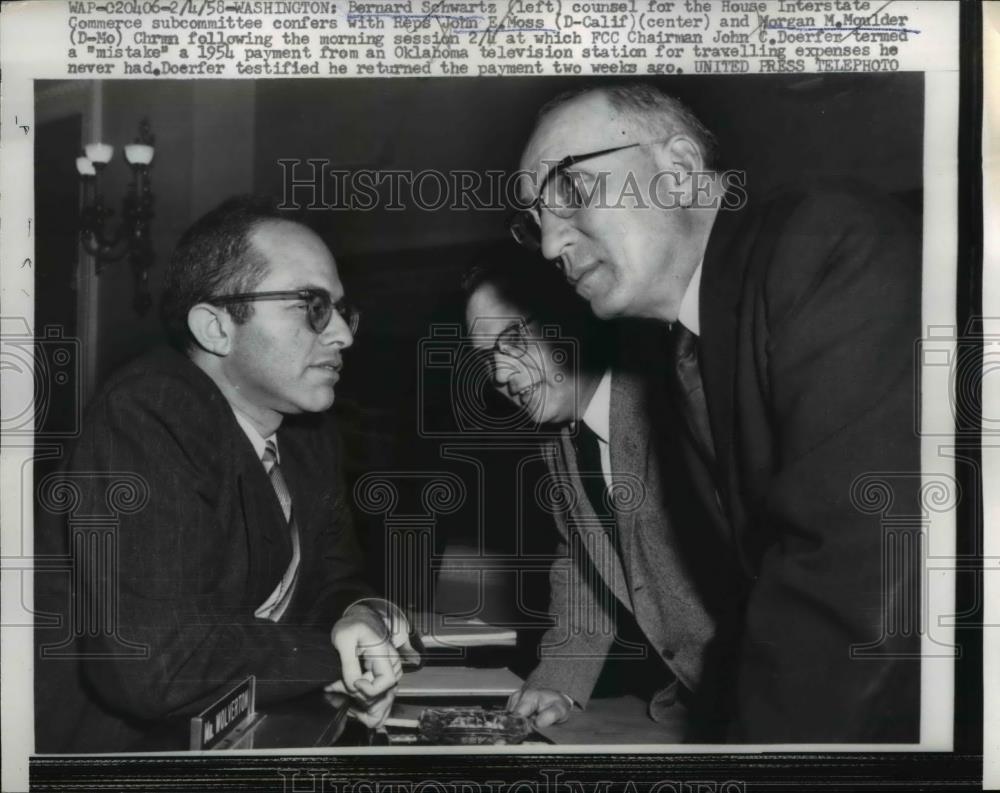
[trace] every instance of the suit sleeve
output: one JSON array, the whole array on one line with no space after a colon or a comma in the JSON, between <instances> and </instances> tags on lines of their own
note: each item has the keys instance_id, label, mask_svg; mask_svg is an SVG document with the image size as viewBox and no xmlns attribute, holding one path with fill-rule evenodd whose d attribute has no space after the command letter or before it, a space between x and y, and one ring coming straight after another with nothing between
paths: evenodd
<instances>
[{"instance_id":1,"label":"suit sleeve","mask_svg":"<svg viewBox=\"0 0 1000 793\"><path fill-rule=\"evenodd\" d=\"M540 662L526 682L533 687L553 689L569 695L580 708L586 706L605 662L613 637L609 627L611 616L605 607L609 600L596 598L591 586L603 586L599 581L588 582L585 572L589 563L584 549L562 514L555 514L554 518L559 537L556 549L556 557L550 569L550 589L549 612L556 623L543 634L539 648ZM552 460L556 450L549 448L546 454L551 476L558 475Z\"/></svg>"},{"instance_id":2,"label":"suit sleeve","mask_svg":"<svg viewBox=\"0 0 1000 793\"><path fill-rule=\"evenodd\" d=\"M920 334L920 251L905 219L882 205L869 206L848 195L803 200L773 239L764 277L755 280L754 315L745 317L742 330L755 338L755 366L744 369L737 393L759 392L765 398L745 400L737 419L745 426L770 426L770 464L747 483L757 500L750 504L755 536L763 540L758 576L749 596L739 683L737 737L755 741L910 741L918 739L919 691L919 639L915 623L900 615L917 608L919 444L915 429L914 345ZM888 511L874 510L864 489L872 477L891 491L891 515L898 519L894 535L886 531Z\"/></svg>"},{"instance_id":3,"label":"suit sleeve","mask_svg":"<svg viewBox=\"0 0 1000 793\"><path fill-rule=\"evenodd\" d=\"M105 706L129 718L156 720L199 712L236 682L255 674L260 704L302 693L339 678L339 662L330 640L329 627L300 627L257 620L244 602L253 571L248 569L245 522L221 517L237 515L241 507L238 491L220 481L220 457L236 453L204 426L204 415L213 415L190 389L168 377L153 375L139 388L117 390L101 401L91 416L72 463L72 474L80 487L81 514L106 514L105 493L97 478L89 487L87 473L135 475L146 485L149 503L118 515L113 571L118 573L115 587L106 571L88 578L88 595L94 598L102 587L117 590L116 611L119 637L145 648L146 657L114 657L119 643L108 636L91 639L88 649L109 652L105 660L88 659L83 665L87 679ZM168 401L173 406L169 413L158 408Z\"/></svg>"}]
</instances>

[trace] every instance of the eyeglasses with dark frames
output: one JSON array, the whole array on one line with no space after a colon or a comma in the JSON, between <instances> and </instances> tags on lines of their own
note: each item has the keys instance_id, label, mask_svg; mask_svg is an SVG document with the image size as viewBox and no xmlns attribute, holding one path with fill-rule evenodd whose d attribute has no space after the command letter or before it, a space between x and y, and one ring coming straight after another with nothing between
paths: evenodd
<instances>
[{"instance_id":1,"label":"eyeglasses with dark frames","mask_svg":"<svg viewBox=\"0 0 1000 793\"><path fill-rule=\"evenodd\" d=\"M628 144L577 155L568 155L557 162L547 173L540 186L537 196L528 206L514 213L508 220L508 227L516 242L532 251L541 248L540 212L543 208L558 218L569 218L585 204L577 183L579 174L567 173L567 169L582 162L621 151L662 142L668 138Z\"/></svg>"},{"instance_id":2,"label":"eyeglasses with dark frames","mask_svg":"<svg viewBox=\"0 0 1000 793\"><path fill-rule=\"evenodd\" d=\"M495 376L498 369L495 359L496 353L514 359L521 359L528 353L530 336L529 323L533 320L529 316L509 324L496 337L491 347L487 348L480 348L477 352L477 357L481 359L483 364L489 371L491 375Z\"/></svg>"},{"instance_id":3,"label":"eyeglasses with dark frames","mask_svg":"<svg viewBox=\"0 0 1000 793\"><path fill-rule=\"evenodd\" d=\"M317 334L323 333L328 326L334 311L339 314L353 335L357 334L360 322L360 311L343 299L333 302L328 292L320 289L306 289L302 290L269 291L233 294L209 298L206 302L214 305L223 306L234 303L285 300L299 300L305 304L307 322L311 330Z\"/></svg>"}]
</instances>

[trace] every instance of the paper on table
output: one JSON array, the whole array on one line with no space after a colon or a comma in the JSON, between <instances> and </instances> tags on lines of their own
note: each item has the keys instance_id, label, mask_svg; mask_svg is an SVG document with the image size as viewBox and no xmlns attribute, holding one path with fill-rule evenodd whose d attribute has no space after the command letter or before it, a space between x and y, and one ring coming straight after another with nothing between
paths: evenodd
<instances>
[{"instance_id":1,"label":"paper on table","mask_svg":"<svg viewBox=\"0 0 1000 793\"><path fill-rule=\"evenodd\" d=\"M396 693L397 698L408 697L454 697L477 696L508 696L520 688L523 682L521 678L506 668L487 669L452 666L429 666L418 670L404 672Z\"/></svg>"},{"instance_id":2,"label":"paper on table","mask_svg":"<svg viewBox=\"0 0 1000 793\"><path fill-rule=\"evenodd\" d=\"M512 629L493 626L478 618L463 618L441 614L418 613L413 616L413 624L419 631L423 645L427 648L493 646L516 646L517 633Z\"/></svg>"}]
</instances>

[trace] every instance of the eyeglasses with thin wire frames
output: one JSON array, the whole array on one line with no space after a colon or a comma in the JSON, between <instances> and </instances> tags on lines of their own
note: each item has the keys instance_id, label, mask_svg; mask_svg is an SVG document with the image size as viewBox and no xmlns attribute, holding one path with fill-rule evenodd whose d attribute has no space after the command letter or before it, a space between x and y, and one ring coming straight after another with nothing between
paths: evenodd
<instances>
[{"instance_id":1,"label":"eyeglasses with thin wire frames","mask_svg":"<svg viewBox=\"0 0 1000 793\"><path fill-rule=\"evenodd\" d=\"M528 353L530 333L529 325L533 319L529 317L524 317L509 324L497 335L491 347L482 349L478 352L491 374L495 375L498 369L495 359L496 353L514 359L521 359Z\"/></svg>"}]
</instances>

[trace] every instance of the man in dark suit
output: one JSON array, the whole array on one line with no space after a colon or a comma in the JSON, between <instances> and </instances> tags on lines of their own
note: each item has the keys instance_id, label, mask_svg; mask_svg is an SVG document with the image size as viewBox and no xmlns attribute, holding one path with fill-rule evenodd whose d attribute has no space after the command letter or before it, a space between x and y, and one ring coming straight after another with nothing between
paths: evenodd
<instances>
[{"instance_id":1,"label":"man in dark suit","mask_svg":"<svg viewBox=\"0 0 1000 793\"><path fill-rule=\"evenodd\" d=\"M344 489L340 448L329 409L358 316L346 303L334 259L320 238L303 225L283 218L257 199L231 199L196 222L182 237L167 271L162 316L175 349L156 349L118 370L94 399L65 473L54 484L77 499L72 515L117 517L109 564L92 564L78 520L69 537L75 580L40 574L39 605L64 620L58 630L38 629L39 659L36 671L37 750L44 752L184 748L186 721L249 675L255 675L259 705L326 687L353 695L358 717L374 726L387 716L402 664L396 646L405 646L406 620L389 604L375 599L362 577L362 564ZM66 527L38 535L39 556L66 554ZM132 493L127 499L110 492L123 487ZM74 642L60 641L69 627Z\"/></svg>"},{"instance_id":2,"label":"man in dark suit","mask_svg":"<svg viewBox=\"0 0 1000 793\"><path fill-rule=\"evenodd\" d=\"M527 207L511 226L518 240L538 244L600 317L645 317L672 325L672 353L661 361L671 372L676 407L686 421L686 457L702 499L730 550L722 565L735 561L743 568L747 589L743 618L729 632L739 640L731 739L757 742L919 741L919 532L905 526L889 534L859 489L867 477L893 477L892 512L918 516L919 444L915 431L913 349L920 332L920 249L907 217L887 201L852 188L816 187L757 203L713 167L713 137L683 104L642 85L588 90L558 98L544 108L522 156Z\"/></svg>"},{"instance_id":3,"label":"man in dark suit","mask_svg":"<svg viewBox=\"0 0 1000 793\"><path fill-rule=\"evenodd\" d=\"M535 491L564 496L544 505L552 512L558 534L556 557L550 572L550 612L556 623L541 637L540 661L521 690L510 699L510 707L543 727L567 719L575 705L585 709L592 694L636 694L649 701L649 716L664 724L664 740L680 740L698 728L688 708L701 682L704 654L714 635L715 622L708 603L712 585L687 562L691 555L673 529L673 515L668 517L667 492L676 499L687 494L680 480L661 481L661 453L651 429L662 391L642 363L642 350L622 342L618 351L613 328L593 318L556 272L541 271L516 253L503 248L471 270L465 280L467 326L472 344L483 351L495 389L534 422L558 430L558 437L542 445L549 476Z\"/></svg>"}]
</instances>

